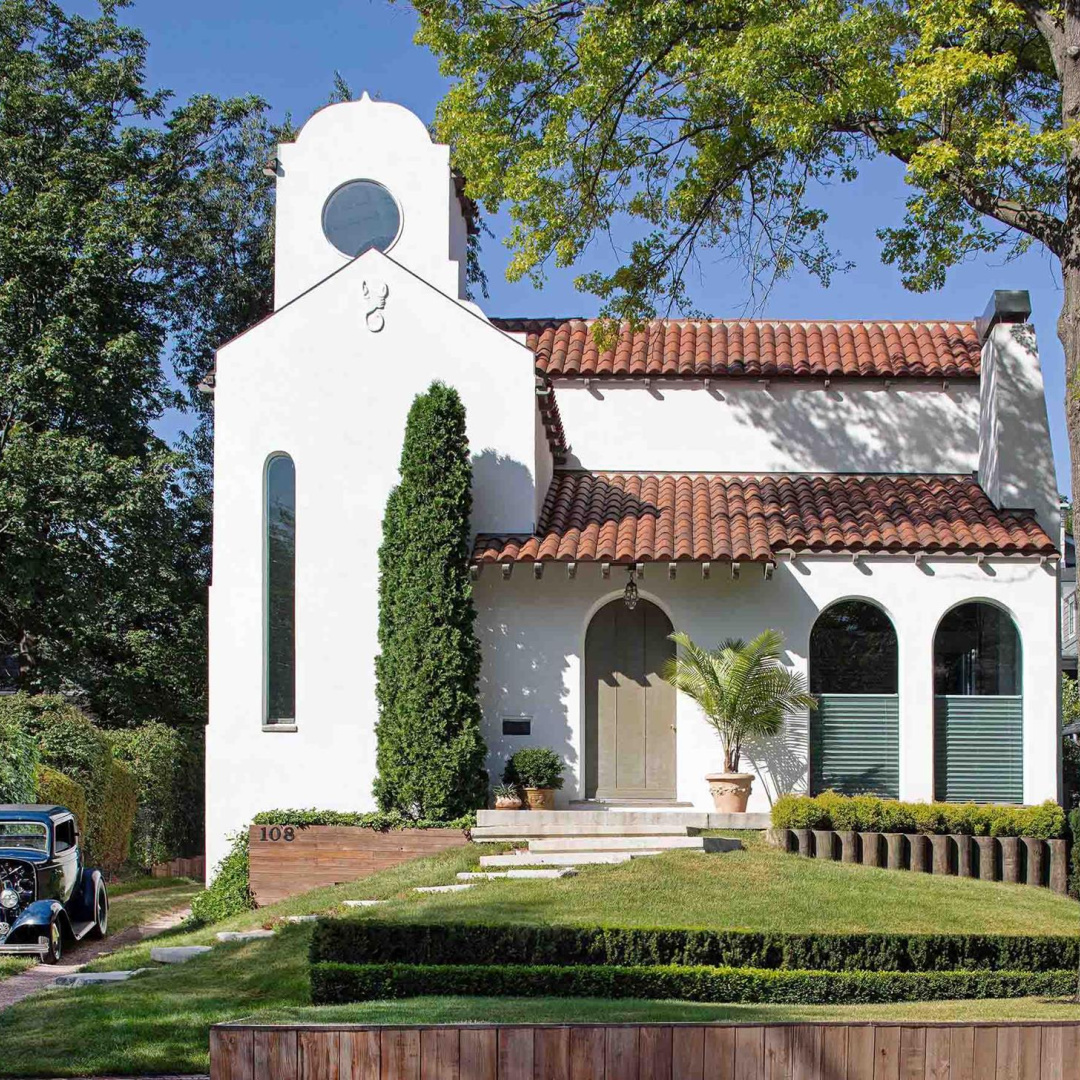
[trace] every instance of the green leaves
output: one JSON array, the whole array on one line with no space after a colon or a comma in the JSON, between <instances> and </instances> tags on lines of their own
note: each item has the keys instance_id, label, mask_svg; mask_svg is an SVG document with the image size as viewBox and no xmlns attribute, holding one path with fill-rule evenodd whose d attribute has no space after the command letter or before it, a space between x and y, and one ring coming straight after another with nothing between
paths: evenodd
<instances>
[{"instance_id":1,"label":"green leaves","mask_svg":"<svg viewBox=\"0 0 1080 1080\"><path fill-rule=\"evenodd\" d=\"M788 713L814 707L814 699L807 691L804 676L785 667L782 661L783 636L768 628L748 643L734 639L726 640L711 651L696 645L685 633L677 632L670 636L680 650L667 664L663 672L664 678L698 703L705 717L720 737L724 754L724 772L738 772L742 743L747 739L768 738L778 734Z\"/></svg>"},{"instance_id":2,"label":"green leaves","mask_svg":"<svg viewBox=\"0 0 1080 1080\"><path fill-rule=\"evenodd\" d=\"M571 265L613 226L632 236L611 267L580 275L577 286L605 300L604 315L640 319L674 307L691 315L685 281L700 256L713 252L743 264L755 297L800 264L824 282L849 265L826 241L826 215L815 201L823 184L850 181L863 160L881 153L903 162L913 194L904 223L882 224L886 260L899 264L906 286L919 289L939 286L949 268L972 255L1001 247L1015 253L1033 238L1061 252L1066 160L1076 140L1061 121L1059 65L1064 62L1063 12L1056 7L1002 0L723 0L694 4L633 0L523 4L506 0L443 0L419 4L419 41L433 50L453 84L438 110L438 134L451 143L455 163L469 181L468 192L491 212L505 205L512 216L510 277L542 281L547 264Z\"/></svg>"},{"instance_id":3,"label":"green leaves","mask_svg":"<svg viewBox=\"0 0 1080 1080\"><path fill-rule=\"evenodd\" d=\"M455 820L483 805L486 798L485 746L480 733L480 710L477 698L481 651L472 630L475 616L467 567L470 540L471 474L464 408L455 390L437 382L415 399L407 420L398 484L388 498L379 557L379 655L376 662L378 704L376 797L383 811L395 810L413 818Z\"/></svg>"}]
</instances>

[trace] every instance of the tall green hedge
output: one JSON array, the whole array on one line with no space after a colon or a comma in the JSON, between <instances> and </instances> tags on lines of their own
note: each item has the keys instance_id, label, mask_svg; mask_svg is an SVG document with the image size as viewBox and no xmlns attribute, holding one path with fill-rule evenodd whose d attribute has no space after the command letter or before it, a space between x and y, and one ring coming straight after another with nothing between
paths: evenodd
<instances>
[{"instance_id":1,"label":"tall green hedge","mask_svg":"<svg viewBox=\"0 0 1080 1080\"><path fill-rule=\"evenodd\" d=\"M40 752L34 738L11 716L0 714L0 803L33 803L35 794L37 770L40 762Z\"/></svg>"},{"instance_id":2,"label":"tall green hedge","mask_svg":"<svg viewBox=\"0 0 1080 1080\"><path fill-rule=\"evenodd\" d=\"M128 765L118 759L110 757L107 765L105 786L98 817L91 827L95 843L95 860L102 870L110 874L118 872L128 861L131 840L138 802L138 784Z\"/></svg>"},{"instance_id":3,"label":"tall green hedge","mask_svg":"<svg viewBox=\"0 0 1080 1080\"><path fill-rule=\"evenodd\" d=\"M203 731L202 727L176 728L157 722L150 722L135 728L117 730L108 733L115 755L129 766L138 786L138 803L131 843L131 861L143 868L175 857L195 854L202 849L204 812L203 783Z\"/></svg>"},{"instance_id":4,"label":"tall green hedge","mask_svg":"<svg viewBox=\"0 0 1080 1080\"><path fill-rule=\"evenodd\" d=\"M73 813L78 823L80 835L86 837L89 822L86 797L82 786L63 774L47 766L39 766L37 774L36 795L34 801L45 805L52 804L66 807Z\"/></svg>"},{"instance_id":5,"label":"tall green hedge","mask_svg":"<svg viewBox=\"0 0 1080 1080\"><path fill-rule=\"evenodd\" d=\"M414 400L407 419L398 483L387 500L379 558L379 656L376 661L378 710L376 797L381 808L428 819L456 819L483 805L486 798L485 746L481 736L478 691L480 648L473 632L475 617L468 567L471 505L471 470L463 404L455 390L437 382Z\"/></svg>"}]
</instances>

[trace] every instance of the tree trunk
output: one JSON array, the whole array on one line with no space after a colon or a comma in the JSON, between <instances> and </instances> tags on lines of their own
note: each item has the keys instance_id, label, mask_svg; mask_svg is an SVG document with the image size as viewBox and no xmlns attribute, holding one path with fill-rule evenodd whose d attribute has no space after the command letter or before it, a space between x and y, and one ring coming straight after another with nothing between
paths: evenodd
<instances>
[{"instance_id":1,"label":"tree trunk","mask_svg":"<svg viewBox=\"0 0 1080 1080\"><path fill-rule=\"evenodd\" d=\"M1074 498L1080 493L1080 145L1074 143L1065 160L1066 182L1065 232L1061 260L1063 288L1063 303L1058 322L1058 332L1064 351L1065 379L1065 419L1070 451L1072 490ZM1061 61L1061 86L1063 123L1066 127L1080 124L1080 0L1067 0L1064 27L1065 47ZM1074 514L1073 530L1075 536L1076 522Z\"/></svg>"}]
</instances>

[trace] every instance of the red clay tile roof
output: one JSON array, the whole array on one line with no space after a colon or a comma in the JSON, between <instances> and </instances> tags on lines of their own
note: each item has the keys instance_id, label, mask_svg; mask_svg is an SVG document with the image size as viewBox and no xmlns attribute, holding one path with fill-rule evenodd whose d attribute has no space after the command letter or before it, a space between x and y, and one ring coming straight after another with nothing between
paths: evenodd
<instances>
[{"instance_id":1,"label":"red clay tile roof","mask_svg":"<svg viewBox=\"0 0 1080 1080\"><path fill-rule=\"evenodd\" d=\"M473 562L604 561L627 563L651 561L770 561L780 552L907 552L985 554L1054 554L1055 545L1030 514L997 511L981 487L970 477L935 475L820 475L802 474L747 476L597 473L557 471L548 491L537 536L478 536L474 550Z\"/></svg>"},{"instance_id":2,"label":"red clay tile roof","mask_svg":"<svg viewBox=\"0 0 1080 1080\"><path fill-rule=\"evenodd\" d=\"M704 322L656 320L635 331L623 323L614 347L600 351L590 331L595 320L556 320L494 319L492 323L508 333L526 333L526 343L535 352L537 374L546 378L589 377L641 377L688 378L721 377L784 378L861 377L884 378L978 378L980 366L980 341L973 322L863 321L778 321L720 320Z\"/></svg>"}]
</instances>

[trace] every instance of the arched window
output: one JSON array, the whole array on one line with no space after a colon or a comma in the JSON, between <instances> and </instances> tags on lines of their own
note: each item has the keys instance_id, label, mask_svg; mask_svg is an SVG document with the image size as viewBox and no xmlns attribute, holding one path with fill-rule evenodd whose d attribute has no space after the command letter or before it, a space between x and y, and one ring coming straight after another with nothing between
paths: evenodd
<instances>
[{"instance_id":1,"label":"arched window","mask_svg":"<svg viewBox=\"0 0 1080 1080\"><path fill-rule=\"evenodd\" d=\"M276 454L268 460L265 472L265 724L270 726L295 724L295 541L296 531L294 462L287 454Z\"/></svg>"},{"instance_id":2,"label":"arched window","mask_svg":"<svg viewBox=\"0 0 1080 1080\"><path fill-rule=\"evenodd\" d=\"M810 642L810 693L877 694L895 694L897 690L897 637L889 617L876 605L860 600L846 600L832 605L820 614L812 630Z\"/></svg>"},{"instance_id":3,"label":"arched window","mask_svg":"<svg viewBox=\"0 0 1080 1080\"><path fill-rule=\"evenodd\" d=\"M810 717L810 788L813 793L831 789L848 794L871 793L895 799L899 786L898 659L897 637L889 616L873 603L855 599L836 602L820 614L810 634L810 687L818 702Z\"/></svg>"},{"instance_id":4,"label":"arched window","mask_svg":"<svg viewBox=\"0 0 1080 1080\"><path fill-rule=\"evenodd\" d=\"M935 719L935 796L938 800L1019 803L1023 801L1023 727L1021 685L1021 642L1013 619L1000 608L985 602L976 601L963 604L949 611L940 622L934 641Z\"/></svg>"},{"instance_id":5,"label":"arched window","mask_svg":"<svg viewBox=\"0 0 1080 1080\"><path fill-rule=\"evenodd\" d=\"M934 649L935 693L939 695L1016 695L1020 693L1020 649L1019 636L1011 617L996 606L983 602L970 602L953 609L944 616L937 630Z\"/></svg>"}]
</instances>

